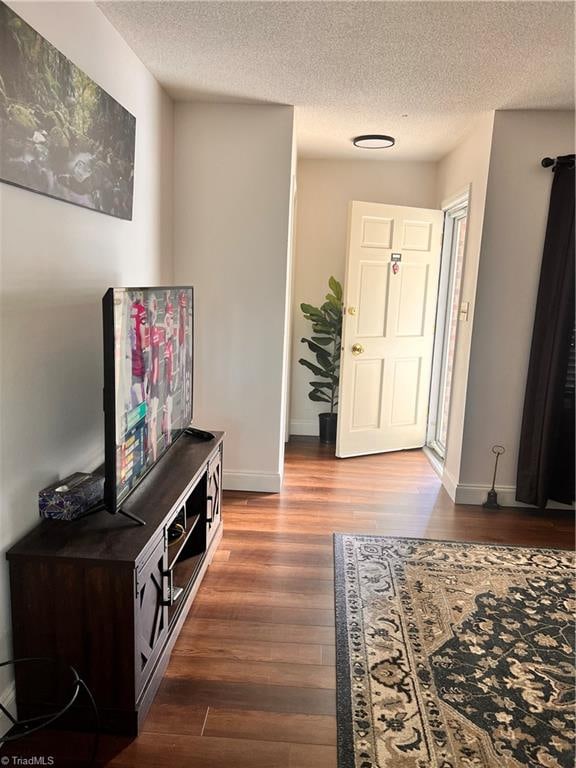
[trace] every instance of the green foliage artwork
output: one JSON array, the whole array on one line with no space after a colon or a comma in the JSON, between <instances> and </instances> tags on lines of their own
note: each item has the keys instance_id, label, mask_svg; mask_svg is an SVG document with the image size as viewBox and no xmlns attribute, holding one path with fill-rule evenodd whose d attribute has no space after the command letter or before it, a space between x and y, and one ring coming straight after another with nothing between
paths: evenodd
<instances>
[{"instance_id":1,"label":"green foliage artwork","mask_svg":"<svg viewBox=\"0 0 576 768\"><path fill-rule=\"evenodd\" d=\"M125 219L132 219L135 136L135 118L81 70L49 43L6 5L0 1L0 180L40 193Z\"/></svg>"},{"instance_id":2,"label":"green foliage artwork","mask_svg":"<svg viewBox=\"0 0 576 768\"><path fill-rule=\"evenodd\" d=\"M303 358L298 361L314 374L314 379L310 382L311 390L308 397L313 401L327 403L330 407L330 413L334 413L337 405L339 378L340 356L342 324L342 286L334 277L330 277L329 282L330 291L326 296L325 302L318 308L306 303L301 303L301 309L306 319L311 322L314 335L310 338L302 338L301 342L306 344L316 359L315 363Z\"/></svg>"}]
</instances>

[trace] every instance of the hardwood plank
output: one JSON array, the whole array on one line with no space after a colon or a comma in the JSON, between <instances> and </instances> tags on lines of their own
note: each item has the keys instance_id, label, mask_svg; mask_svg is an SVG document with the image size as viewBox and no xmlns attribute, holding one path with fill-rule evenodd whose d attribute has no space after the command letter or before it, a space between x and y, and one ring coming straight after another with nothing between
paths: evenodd
<instances>
[{"instance_id":1,"label":"hardwood plank","mask_svg":"<svg viewBox=\"0 0 576 768\"><path fill-rule=\"evenodd\" d=\"M203 732L203 736L225 736L229 738L250 739L258 740L264 734L267 741L278 741L307 744L336 745L336 717L293 714L283 714L260 711L245 711L230 709L215 709L209 708Z\"/></svg>"},{"instance_id":2,"label":"hardwood plank","mask_svg":"<svg viewBox=\"0 0 576 768\"><path fill-rule=\"evenodd\" d=\"M193 606L187 621L191 621L197 617L207 619L221 619L229 621L243 621L278 624L300 624L304 625L334 627L334 611L305 608L261 606L253 606L247 605L239 606L232 601L222 599L216 602L208 603L200 603Z\"/></svg>"},{"instance_id":3,"label":"hardwood plank","mask_svg":"<svg viewBox=\"0 0 576 768\"><path fill-rule=\"evenodd\" d=\"M288 579L296 577L303 579L319 580L333 582L334 566L323 567L317 566L296 566L272 564L267 565L253 562L234 563L224 562L214 562L210 567L210 576L225 576L228 580L232 572L237 576L251 576L255 577L264 576L279 578L283 577Z\"/></svg>"},{"instance_id":4,"label":"hardwood plank","mask_svg":"<svg viewBox=\"0 0 576 768\"><path fill-rule=\"evenodd\" d=\"M172 654L192 658L217 658L239 661L267 661L287 663L312 664L323 665L323 646L311 644L280 642L266 642L248 638L242 640L217 638L210 635L198 635L192 636L185 634L178 638Z\"/></svg>"},{"instance_id":5,"label":"hardwood plank","mask_svg":"<svg viewBox=\"0 0 576 768\"><path fill-rule=\"evenodd\" d=\"M144 733L108 763L110 768L131 768L136 765L140 768L164 768L168 765L174 768L243 768L285 768L289 765L291 745L279 742L253 741L241 739L211 738L151 733Z\"/></svg>"},{"instance_id":6,"label":"hardwood plank","mask_svg":"<svg viewBox=\"0 0 576 768\"><path fill-rule=\"evenodd\" d=\"M254 640L278 643L330 644L334 644L335 631L333 626L315 626L263 623L244 621L228 621L216 619L209 619L195 618L194 622L187 622L183 627L180 638L188 637L192 638L198 635L208 635L217 641L219 638L244 640L253 638Z\"/></svg>"},{"instance_id":7,"label":"hardwood plank","mask_svg":"<svg viewBox=\"0 0 576 768\"><path fill-rule=\"evenodd\" d=\"M334 669L324 665L284 663L278 662L251 662L217 658L197 658L178 655L173 655L166 673L166 677L178 677L190 680L208 680L230 682L246 682L275 685L308 687L335 690L335 676Z\"/></svg>"},{"instance_id":8,"label":"hardwood plank","mask_svg":"<svg viewBox=\"0 0 576 768\"><path fill-rule=\"evenodd\" d=\"M157 701L175 708L198 707L199 706L267 711L285 713L296 713L316 715L334 715L336 710L334 690L297 686L283 686L229 681L197 680L182 678L164 678L157 695Z\"/></svg>"},{"instance_id":9,"label":"hardwood plank","mask_svg":"<svg viewBox=\"0 0 576 768\"><path fill-rule=\"evenodd\" d=\"M227 550L220 548L214 553L213 562L215 564L228 561L230 556L230 550Z\"/></svg>"},{"instance_id":10,"label":"hardwood plank","mask_svg":"<svg viewBox=\"0 0 576 768\"><path fill-rule=\"evenodd\" d=\"M320 594L332 596L333 592L333 575L328 578L315 578L310 575L301 575L287 576L275 573L271 570L267 573L265 568L261 567L261 573L251 573L239 566L235 568L230 566L225 569L213 570L205 580L206 589L230 591L230 580L233 573L234 590L240 590L244 593L251 592L294 593L315 595ZM296 568L286 568L296 573L302 569Z\"/></svg>"},{"instance_id":11,"label":"hardwood plank","mask_svg":"<svg viewBox=\"0 0 576 768\"><path fill-rule=\"evenodd\" d=\"M157 696L150 710L141 732L146 733L181 734L196 736L201 736L208 712L208 704L191 705L186 703L175 707L173 702L166 701L164 697Z\"/></svg>"},{"instance_id":12,"label":"hardwood plank","mask_svg":"<svg viewBox=\"0 0 576 768\"><path fill-rule=\"evenodd\" d=\"M314 550L316 546L325 544L325 537L317 535L312 535L308 536L294 531L287 533L263 533L256 528L245 533L239 533L232 530L228 531L223 541L229 539L231 543L245 545L253 547L263 547L273 545L297 545L295 548L299 550ZM242 511L239 515L240 519L247 513ZM277 504L274 508L278 509Z\"/></svg>"},{"instance_id":13,"label":"hardwood plank","mask_svg":"<svg viewBox=\"0 0 576 768\"><path fill-rule=\"evenodd\" d=\"M335 647L334 643L329 645L322 645L322 664L327 665L331 665L335 666L336 661L335 658Z\"/></svg>"},{"instance_id":14,"label":"hardwood plank","mask_svg":"<svg viewBox=\"0 0 576 768\"><path fill-rule=\"evenodd\" d=\"M337 757L336 748L327 746L293 744L290 749L288 768L337 768Z\"/></svg>"},{"instance_id":15,"label":"hardwood plank","mask_svg":"<svg viewBox=\"0 0 576 768\"><path fill-rule=\"evenodd\" d=\"M214 604L221 597L239 607L249 606L254 607L264 607L299 608L305 605L309 608L316 608L326 611L333 611L333 594L302 593L287 591L274 591L270 590L254 591L240 591L235 589L217 590L208 585L203 585L203 589L196 599L196 605Z\"/></svg>"}]
</instances>

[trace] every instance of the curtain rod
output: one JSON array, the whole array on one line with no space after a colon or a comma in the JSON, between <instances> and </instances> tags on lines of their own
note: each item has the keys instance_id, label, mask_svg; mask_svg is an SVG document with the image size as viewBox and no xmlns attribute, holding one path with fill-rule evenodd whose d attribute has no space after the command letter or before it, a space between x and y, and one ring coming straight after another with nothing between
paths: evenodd
<instances>
[{"instance_id":1,"label":"curtain rod","mask_svg":"<svg viewBox=\"0 0 576 768\"><path fill-rule=\"evenodd\" d=\"M574 153L569 155L561 156L555 157L557 158L546 157L541 160L541 165L545 168L552 167L552 171L555 171L558 165L566 166L574 168L575 162L575 157Z\"/></svg>"}]
</instances>

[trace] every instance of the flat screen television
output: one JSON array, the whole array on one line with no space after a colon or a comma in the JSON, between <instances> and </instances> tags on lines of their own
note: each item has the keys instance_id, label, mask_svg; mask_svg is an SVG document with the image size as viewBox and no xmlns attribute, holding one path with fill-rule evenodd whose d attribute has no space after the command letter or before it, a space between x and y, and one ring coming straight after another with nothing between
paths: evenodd
<instances>
[{"instance_id":1,"label":"flat screen television","mask_svg":"<svg viewBox=\"0 0 576 768\"><path fill-rule=\"evenodd\" d=\"M110 288L103 298L105 450L105 480L104 503L109 513L119 512L122 504L150 470L190 424L192 417L193 395L193 337L194 295L192 287L150 287Z\"/></svg>"}]
</instances>

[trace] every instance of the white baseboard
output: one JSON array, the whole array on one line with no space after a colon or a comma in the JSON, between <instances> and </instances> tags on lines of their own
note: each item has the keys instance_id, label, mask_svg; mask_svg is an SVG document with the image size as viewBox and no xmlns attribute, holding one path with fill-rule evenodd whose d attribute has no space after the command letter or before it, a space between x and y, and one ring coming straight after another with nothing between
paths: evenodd
<instances>
[{"instance_id":1,"label":"white baseboard","mask_svg":"<svg viewBox=\"0 0 576 768\"><path fill-rule=\"evenodd\" d=\"M456 502L456 494L458 486L456 482L449 472L444 468L441 478L444 487L453 502Z\"/></svg>"},{"instance_id":2,"label":"white baseboard","mask_svg":"<svg viewBox=\"0 0 576 768\"><path fill-rule=\"evenodd\" d=\"M292 419L290 422L290 434L298 436L319 436L319 423L318 418L310 420L302 420Z\"/></svg>"},{"instance_id":3,"label":"white baseboard","mask_svg":"<svg viewBox=\"0 0 576 768\"><path fill-rule=\"evenodd\" d=\"M279 473L262 473L254 471L243 470L243 471L224 470L223 475L223 490L230 490L260 492L267 492L276 493L280 492L282 484L282 475Z\"/></svg>"},{"instance_id":4,"label":"white baseboard","mask_svg":"<svg viewBox=\"0 0 576 768\"><path fill-rule=\"evenodd\" d=\"M453 499L456 504L479 505L483 504L486 499L490 486L482 484L459 484L455 486L453 497L445 484L446 489ZM514 507L532 509L536 508L516 500L516 486L496 486L496 490L498 495L498 503L504 507ZM573 506L549 500L546 509L573 510Z\"/></svg>"},{"instance_id":5,"label":"white baseboard","mask_svg":"<svg viewBox=\"0 0 576 768\"><path fill-rule=\"evenodd\" d=\"M5 688L0 697L0 703L14 716L16 716L15 684L12 680ZM0 711L0 738L5 735L12 726L12 724L9 719Z\"/></svg>"}]
</instances>

